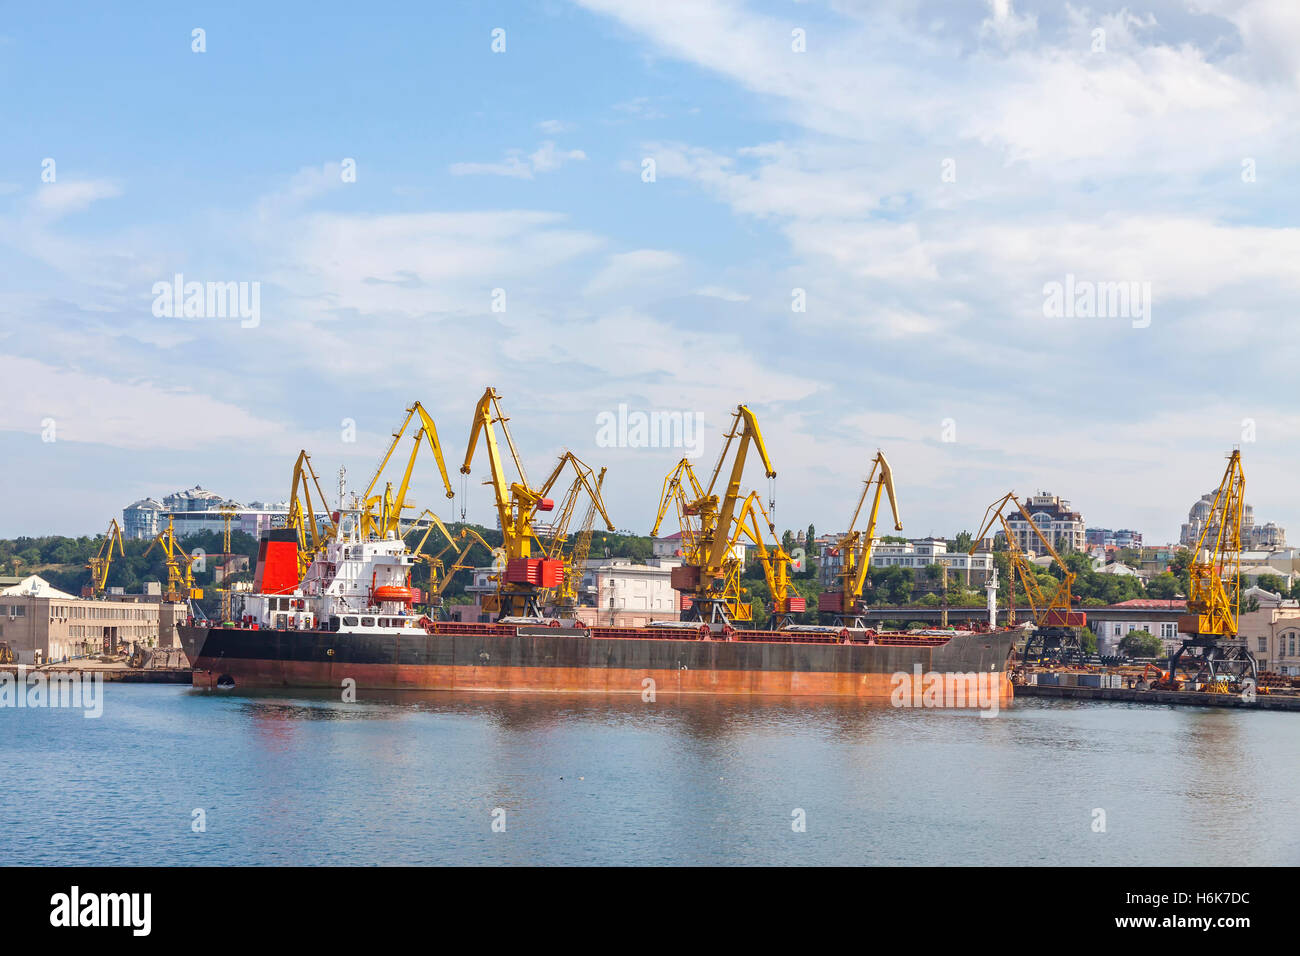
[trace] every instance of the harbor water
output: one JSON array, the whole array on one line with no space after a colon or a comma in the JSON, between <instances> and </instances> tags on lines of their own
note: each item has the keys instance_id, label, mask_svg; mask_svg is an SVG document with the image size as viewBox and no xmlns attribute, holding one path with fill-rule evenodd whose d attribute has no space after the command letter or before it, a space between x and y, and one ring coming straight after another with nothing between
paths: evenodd
<instances>
[{"instance_id":1,"label":"harbor water","mask_svg":"<svg viewBox=\"0 0 1300 956\"><path fill-rule=\"evenodd\" d=\"M6 864L251 865L428 864L1191 864L1300 864L1300 821L1290 811L1300 779L1300 714L1095 702L1021 700L990 718L973 711L867 707L851 701L572 697L446 693L391 695L345 703L337 695L198 691L182 686L108 684L97 720L74 709L0 709L0 823Z\"/></svg>"}]
</instances>

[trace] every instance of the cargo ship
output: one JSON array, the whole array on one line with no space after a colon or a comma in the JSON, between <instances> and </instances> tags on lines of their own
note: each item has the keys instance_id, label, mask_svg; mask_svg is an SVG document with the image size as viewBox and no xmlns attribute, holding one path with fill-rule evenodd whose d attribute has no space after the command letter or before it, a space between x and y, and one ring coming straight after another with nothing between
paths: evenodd
<instances>
[{"instance_id":1,"label":"cargo ship","mask_svg":"<svg viewBox=\"0 0 1300 956\"><path fill-rule=\"evenodd\" d=\"M300 580L296 531L272 529L261 539L253 586L232 622L188 619L178 630L197 688L341 688L350 679L357 690L508 691L623 694L659 693L838 697L897 702L901 682L925 676L941 688L970 687L975 676L1005 705L1013 695L1007 667L1017 629L892 633L861 629L805 627L776 630L739 630L729 626L683 621L644 627L592 627L575 620L525 618L478 624L435 620L413 610L421 595L409 583L414 559L398 535L361 539L355 532L342 534L316 553Z\"/></svg>"}]
</instances>

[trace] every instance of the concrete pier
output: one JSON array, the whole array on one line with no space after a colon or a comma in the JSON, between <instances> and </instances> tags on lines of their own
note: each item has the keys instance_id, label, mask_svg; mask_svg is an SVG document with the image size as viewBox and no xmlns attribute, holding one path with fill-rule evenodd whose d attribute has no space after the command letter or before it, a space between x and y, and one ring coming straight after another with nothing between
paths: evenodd
<instances>
[{"instance_id":1,"label":"concrete pier","mask_svg":"<svg viewBox=\"0 0 1300 956\"><path fill-rule=\"evenodd\" d=\"M1015 686L1015 695L1019 698L1035 697L1060 699L1121 701L1150 704L1234 708L1245 709L1300 711L1300 695L1275 695L1258 693L1253 701L1243 700L1238 694L1215 694L1199 692L1156 690L1140 690L1128 688L1104 688L1027 684Z\"/></svg>"}]
</instances>

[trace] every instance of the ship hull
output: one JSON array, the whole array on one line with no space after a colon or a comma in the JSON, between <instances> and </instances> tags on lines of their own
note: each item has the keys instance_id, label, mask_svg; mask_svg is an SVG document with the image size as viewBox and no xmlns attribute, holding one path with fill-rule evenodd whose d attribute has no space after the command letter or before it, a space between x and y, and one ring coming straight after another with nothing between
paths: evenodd
<instances>
[{"instance_id":1,"label":"ship hull","mask_svg":"<svg viewBox=\"0 0 1300 956\"><path fill-rule=\"evenodd\" d=\"M194 686L340 688L350 678L358 690L441 690L627 694L664 693L781 696L817 696L888 700L898 692L899 676L937 675L941 690L974 674L987 674L988 692L1006 704L1013 694L1005 667L1013 639L1007 632L959 635L939 644L842 643L772 640L705 640L643 632L646 636L599 637L584 631L549 628L460 628L463 633L352 634L323 631L283 631L182 625L181 640L194 669Z\"/></svg>"}]
</instances>

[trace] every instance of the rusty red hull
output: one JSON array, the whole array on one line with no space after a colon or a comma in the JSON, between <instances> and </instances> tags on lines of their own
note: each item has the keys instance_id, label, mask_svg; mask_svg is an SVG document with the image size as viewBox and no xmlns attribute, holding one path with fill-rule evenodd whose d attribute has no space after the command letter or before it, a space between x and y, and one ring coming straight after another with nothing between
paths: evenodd
<instances>
[{"instance_id":1,"label":"rusty red hull","mask_svg":"<svg viewBox=\"0 0 1300 956\"><path fill-rule=\"evenodd\" d=\"M986 673L1002 703L1011 700L1012 690L1005 667L1012 639L1009 633L969 634L939 640L898 638L898 643L860 643L788 638L780 632L750 632L735 640L704 640L674 632L633 629L586 631L489 625L444 625L446 632L367 635L314 631L283 631L236 628L181 627L182 640L194 668L196 686L339 688L349 679L360 689L503 691L622 694L661 693L840 697L886 700L897 690L898 675L935 674L942 680Z\"/></svg>"}]
</instances>

